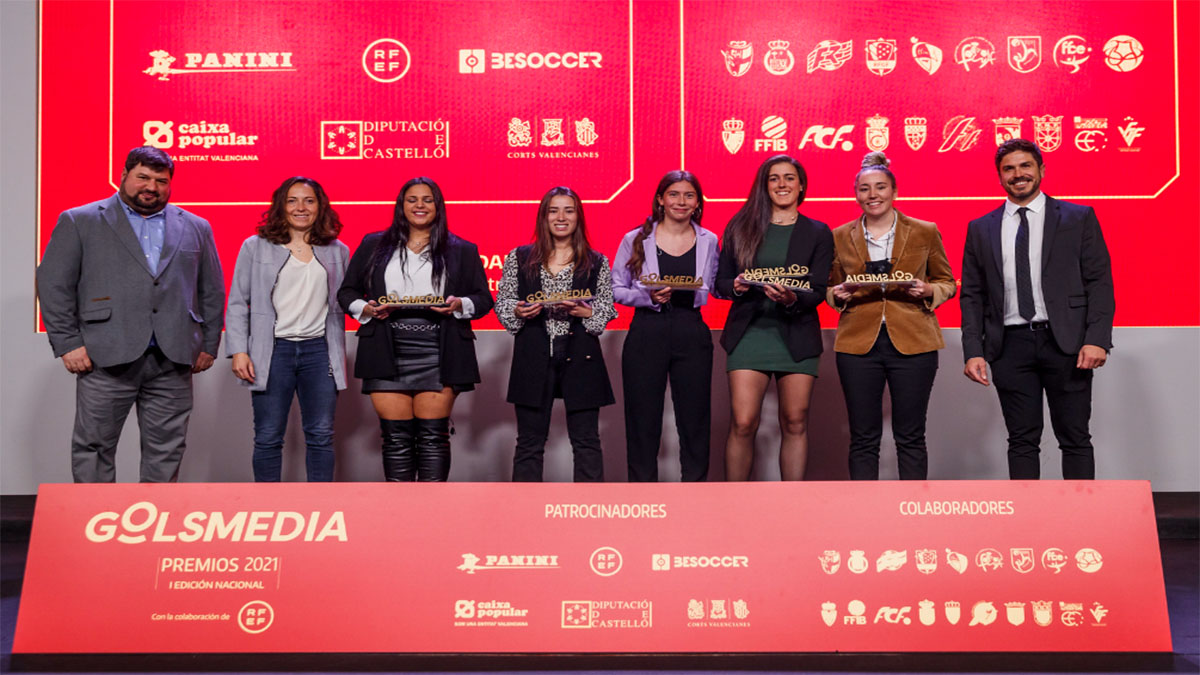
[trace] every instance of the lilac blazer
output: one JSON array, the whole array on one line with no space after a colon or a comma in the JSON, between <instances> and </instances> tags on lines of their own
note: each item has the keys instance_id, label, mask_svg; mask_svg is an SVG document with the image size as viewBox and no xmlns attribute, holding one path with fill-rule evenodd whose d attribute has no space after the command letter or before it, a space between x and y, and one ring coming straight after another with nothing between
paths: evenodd
<instances>
[{"instance_id":1,"label":"lilac blazer","mask_svg":"<svg viewBox=\"0 0 1200 675\"><path fill-rule=\"evenodd\" d=\"M642 228L638 227L626 234L622 240L612 267L613 292L615 301L626 306L649 308L661 312L661 306L653 303L650 291L635 278L626 266L632 255L633 242ZM713 289L718 263L718 239L716 235L693 222L693 228L696 234L696 276L702 279L702 285L695 292L695 308L706 304L710 293L719 298ZM659 274L655 234L659 223L655 223L651 232L643 242L645 260L640 275Z\"/></svg>"}]
</instances>

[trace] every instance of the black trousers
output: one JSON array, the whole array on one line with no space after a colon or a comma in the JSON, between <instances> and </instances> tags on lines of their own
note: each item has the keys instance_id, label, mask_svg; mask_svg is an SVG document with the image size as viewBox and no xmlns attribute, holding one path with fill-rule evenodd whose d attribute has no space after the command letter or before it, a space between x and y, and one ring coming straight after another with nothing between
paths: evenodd
<instances>
[{"instance_id":1,"label":"black trousers","mask_svg":"<svg viewBox=\"0 0 1200 675\"><path fill-rule=\"evenodd\" d=\"M1043 429L1043 390L1049 408L1053 430L1062 452L1062 472L1065 479L1093 479L1095 475L1094 453L1090 432L1092 370L1076 369L1077 355L1061 352L1046 324L1038 324L1039 330L1031 330L1028 325L1006 328L1001 353L991 364L993 377L1008 432L1008 465L1011 479L1038 479L1040 475L1040 446Z\"/></svg>"},{"instance_id":2,"label":"black trousers","mask_svg":"<svg viewBox=\"0 0 1200 675\"><path fill-rule=\"evenodd\" d=\"M934 351L910 355L900 353L893 345L885 327L881 327L879 336L869 352L862 355L836 353L836 361L847 407L851 438L849 454L849 472L852 480L877 480L879 476L879 458L883 424L882 411L883 390L886 383L892 401L892 430L897 449L899 476L901 480L922 480L927 478L928 466L925 432L928 403L938 367L938 352Z\"/></svg>"},{"instance_id":3,"label":"black trousers","mask_svg":"<svg viewBox=\"0 0 1200 675\"><path fill-rule=\"evenodd\" d=\"M711 417L711 388L713 349L711 333L698 311L667 307L661 312L640 308L636 310L623 347L622 363L628 475L629 482L652 482L658 480L658 463L666 389L669 380L680 447L681 479L685 481L706 481L709 466Z\"/></svg>"},{"instance_id":4,"label":"black trousers","mask_svg":"<svg viewBox=\"0 0 1200 675\"><path fill-rule=\"evenodd\" d=\"M560 383L565 362L560 350L551 361L551 371L548 377L542 405L538 406L515 405L517 425L517 442L514 457L513 482L541 482L543 478L544 450L549 431L554 400L561 397ZM603 457L598 429L599 421L599 407L566 412L567 429L574 456L573 478L575 482L603 482Z\"/></svg>"}]
</instances>

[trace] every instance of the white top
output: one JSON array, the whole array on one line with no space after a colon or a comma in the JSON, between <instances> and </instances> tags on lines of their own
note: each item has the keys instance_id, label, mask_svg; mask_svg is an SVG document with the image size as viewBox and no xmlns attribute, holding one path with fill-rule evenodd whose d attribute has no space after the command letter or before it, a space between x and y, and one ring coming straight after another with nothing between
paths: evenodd
<instances>
[{"instance_id":1,"label":"white top","mask_svg":"<svg viewBox=\"0 0 1200 675\"><path fill-rule=\"evenodd\" d=\"M389 294L394 293L400 297L433 295L438 296L443 295L444 281L435 289L432 277L433 272L432 263L426 250L419 254L413 254L410 250L406 256L403 268L400 263L399 248L393 254L384 271L385 283ZM351 314L361 323L370 322L370 317L363 316L362 311L367 304L366 300L359 299L352 302L350 308ZM459 319L470 319L475 314L472 299L460 298L463 310L452 315Z\"/></svg>"},{"instance_id":2,"label":"white top","mask_svg":"<svg viewBox=\"0 0 1200 675\"><path fill-rule=\"evenodd\" d=\"M896 224L897 218L894 213L893 222L888 232L883 236L878 239L874 238L866 226L865 217L862 220L862 227L870 261L874 261L887 260L891 258L894 245L894 240L896 232Z\"/></svg>"},{"instance_id":3,"label":"white top","mask_svg":"<svg viewBox=\"0 0 1200 675\"><path fill-rule=\"evenodd\" d=\"M1030 272L1035 310L1035 316L1029 321L1020 316L1016 281L1015 240L1020 221L1018 212L1019 206L1010 200L1006 200L1001 232L1004 285L1004 325L1017 325L1048 320L1041 280L1042 275L1041 258L1043 247L1046 195L1039 192L1038 196L1030 203L1025 206L1029 209L1026 214L1029 231L1029 244Z\"/></svg>"},{"instance_id":4,"label":"white top","mask_svg":"<svg viewBox=\"0 0 1200 675\"><path fill-rule=\"evenodd\" d=\"M314 256L308 263L301 262L291 254L279 273L272 294L272 302L276 315L274 337L296 341L324 336L326 319L329 313L328 283L327 272Z\"/></svg>"}]
</instances>

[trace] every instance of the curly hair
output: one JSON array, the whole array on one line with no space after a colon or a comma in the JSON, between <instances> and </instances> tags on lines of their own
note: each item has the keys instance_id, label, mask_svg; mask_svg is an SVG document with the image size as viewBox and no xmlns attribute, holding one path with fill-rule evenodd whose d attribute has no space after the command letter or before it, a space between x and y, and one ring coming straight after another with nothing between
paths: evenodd
<instances>
[{"instance_id":1,"label":"curly hair","mask_svg":"<svg viewBox=\"0 0 1200 675\"><path fill-rule=\"evenodd\" d=\"M329 200L322 186L315 180L302 176L294 176L285 180L273 193L270 207L263 213L257 229L259 236L274 244L285 244L291 241L286 211L288 195L292 187L297 184L302 184L311 188L317 197L317 213L312 228L306 233L306 242L312 245L326 245L337 239L342 229L342 224L337 213L330 205Z\"/></svg>"}]
</instances>

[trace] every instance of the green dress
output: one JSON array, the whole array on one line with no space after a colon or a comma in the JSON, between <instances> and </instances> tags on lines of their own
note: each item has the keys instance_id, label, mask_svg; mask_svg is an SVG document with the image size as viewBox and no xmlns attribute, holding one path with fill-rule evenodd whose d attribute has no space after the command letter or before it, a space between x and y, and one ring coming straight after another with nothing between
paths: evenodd
<instances>
[{"instance_id":1,"label":"green dress","mask_svg":"<svg viewBox=\"0 0 1200 675\"><path fill-rule=\"evenodd\" d=\"M753 370L765 372L797 373L818 376L819 357L812 357L796 362L790 354L783 339L782 324L785 320L783 307L765 296L761 297L762 311L751 323L741 339L727 358L727 371L740 370ZM779 267L785 265L788 247L795 228L791 225L780 225L770 224L755 259L756 267Z\"/></svg>"}]
</instances>

